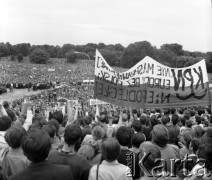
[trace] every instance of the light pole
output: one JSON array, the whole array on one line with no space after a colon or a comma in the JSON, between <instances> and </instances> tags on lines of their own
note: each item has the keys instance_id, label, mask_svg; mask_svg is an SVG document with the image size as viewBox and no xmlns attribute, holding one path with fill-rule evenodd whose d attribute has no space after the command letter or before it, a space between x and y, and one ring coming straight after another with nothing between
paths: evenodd
<instances>
[{"instance_id":1,"label":"light pole","mask_svg":"<svg viewBox=\"0 0 212 180\"><path fill-rule=\"evenodd\" d=\"M83 54L87 56L89 60L90 60L90 59L89 55L83 52L74 51L76 52L73 53L78 54Z\"/></svg>"}]
</instances>

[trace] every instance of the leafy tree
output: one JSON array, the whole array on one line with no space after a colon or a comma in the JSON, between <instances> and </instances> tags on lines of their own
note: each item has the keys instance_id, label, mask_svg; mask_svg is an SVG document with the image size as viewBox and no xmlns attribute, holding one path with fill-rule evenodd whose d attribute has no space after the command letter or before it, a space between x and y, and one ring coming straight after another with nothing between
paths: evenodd
<instances>
[{"instance_id":1,"label":"leafy tree","mask_svg":"<svg viewBox=\"0 0 212 180\"><path fill-rule=\"evenodd\" d=\"M185 65L189 59L189 56L177 56L176 59L176 66L177 68L181 68L185 67Z\"/></svg>"},{"instance_id":2,"label":"leafy tree","mask_svg":"<svg viewBox=\"0 0 212 180\"><path fill-rule=\"evenodd\" d=\"M179 44L175 43L173 44L165 44L161 46L161 49L166 50L170 50L171 51L175 54L179 56L183 55L183 46Z\"/></svg>"},{"instance_id":3,"label":"leafy tree","mask_svg":"<svg viewBox=\"0 0 212 180\"><path fill-rule=\"evenodd\" d=\"M67 62L70 63L76 63L77 58L77 54L75 53L73 53L75 52L71 50L69 51L65 54L66 59L67 57Z\"/></svg>"},{"instance_id":4,"label":"leafy tree","mask_svg":"<svg viewBox=\"0 0 212 180\"><path fill-rule=\"evenodd\" d=\"M82 49L78 52L83 52L88 53L86 54L90 53L94 54L98 46L98 45L93 43L89 43L84 46L84 51Z\"/></svg>"},{"instance_id":5,"label":"leafy tree","mask_svg":"<svg viewBox=\"0 0 212 180\"><path fill-rule=\"evenodd\" d=\"M16 53L18 54L22 54L24 56L28 56L29 52L29 50L31 46L29 43L20 43L22 44L17 44L16 47Z\"/></svg>"},{"instance_id":6,"label":"leafy tree","mask_svg":"<svg viewBox=\"0 0 212 180\"><path fill-rule=\"evenodd\" d=\"M46 64L49 59L49 54L43 50L38 48L36 48L36 50L35 48L31 54L30 54L29 58L31 62L38 64Z\"/></svg>"},{"instance_id":7,"label":"leafy tree","mask_svg":"<svg viewBox=\"0 0 212 180\"><path fill-rule=\"evenodd\" d=\"M98 45L98 49L102 49L106 48L106 45L103 43L99 43Z\"/></svg>"},{"instance_id":8,"label":"leafy tree","mask_svg":"<svg viewBox=\"0 0 212 180\"><path fill-rule=\"evenodd\" d=\"M19 54L16 56L18 61L18 62L22 62L24 57L23 54L19 53L21 54Z\"/></svg>"},{"instance_id":9,"label":"leafy tree","mask_svg":"<svg viewBox=\"0 0 212 180\"><path fill-rule=\"evenodd\" d=\"M206 56L207 54L206 59L207 72L209 73L212 73L212 52L207 52Z\"/></svg>"},{"instance_id":10,"label":"leafy tree","mask_svg":"<svg viewBox=\"0 0 212 180\"><path fill-rule=\"evenodd\" d=\"M163 49L158 49L160 50L156 50L156 56L155 60L156 60L165 65L171 67L177 67L177 61L176 56L172 51Z\"/></svg>"},{"instance_id":11,"label":"leafy tree","mask_svg":"<svg viewBox=\"0 0 212 180\"><path fill-rule=\"evenodd\" d=\"M62 50L64 57L68 51L76 49L75 48L75 46L71 44L65 44L62 46Z\"/></svg>"},{"instance_id":12,"label":"leafy tree","mask_svg":"<svg viewBox=\"0 0 212 180\"><path fill-rule=\"evenodd\" d=\"M140 42L136 42L131 44L124 50L121 63L122 67L126 68L130 68L140 61L141 60L146 56L149 56L153 58L155 57L155 52L153 46L147 41L142 41Z\"/></svg>"},{"instance_id":13,"label":"leafy tree","mask_svg":"<svg viewBox=\"0 0 212 180\"><path fill-rule=\"evenodd\" d=\"M115 50L118 51L122 51L123 52L124 51L124 47L120 44L115 44Z\"/></svg>"},{"instance_id":14,"label":"leafy tree","mask_svg":"<svg viewBox=\"0 0 212 180\"><path fill-rule=\"evenodd\" d=\"M203 59L200 57L195 58L193 57L188 57L187 61L185 62L184 67L186 67L191 66L195 64L201 60Z\"/></svg>"},{"instance_id":15,"label":"leafy tree","mask_svg":"<svg viewBox=\"0 0 212 180\"><path fill-rule=\"evenodd\" d=\"M4 43L0 43L0 57L6 56L10 55L10 51L6 45Z\"/></svg>"},{"instance_id":16,"label":"leafy tree","mask_svg":"<svg viewBox=\"0 0 212 180\"><path fill-rule=\"evenodd\" d=\"M118 60L116 55L116 51L112 51L106 48L102 49L100 49L100 52L110 66L112 66L116 65Z\"/></svg>"}]
</instances>

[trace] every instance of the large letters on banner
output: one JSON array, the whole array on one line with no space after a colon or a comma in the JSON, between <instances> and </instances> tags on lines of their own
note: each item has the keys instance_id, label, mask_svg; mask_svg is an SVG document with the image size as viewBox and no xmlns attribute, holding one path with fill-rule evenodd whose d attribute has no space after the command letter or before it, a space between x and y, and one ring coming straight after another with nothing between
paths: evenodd
<instances>
[{"instance_id":1,"label":"large letters on banner","mask_svg":"<svg viewBox=\"0 0 212 180\"><path fill-rule=\"evenodd\" d=\"M95 78L94 97L100 100L120 106L139 108L162 108L169 107L208 106L208 79L205 60L203 60L189 67L183 68L171 68L163 65L147 56L133 67L127 71L122 73L118 73L110 67L98 51L96 51L95 68Z\"/></svg>"}]
</instances>

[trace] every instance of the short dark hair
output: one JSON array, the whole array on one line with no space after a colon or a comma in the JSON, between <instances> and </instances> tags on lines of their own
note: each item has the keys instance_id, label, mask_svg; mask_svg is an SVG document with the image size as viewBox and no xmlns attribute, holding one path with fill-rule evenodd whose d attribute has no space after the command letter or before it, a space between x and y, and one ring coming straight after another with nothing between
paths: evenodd
<instances>
[{"instance_id":1,"label":"short dark hair","mask_svg":"<svg viewBox=\"0 0 212 180\"><path fill-rule=\"evenodd\" d=\"M190 144L190 143L192 140L193 138L194 140L194 136L193 132L189 131L185 131L183 134L183 138L185 142L185 145L188 149Z\"/></svg>"},{"instance_id":2,"label":"short dark hair","mask_svg":"<svg viewBox=\"0 0 212 180\"><path fill-rule=\"evenodd\" d=\"M139 122L141 121L135 120L132 122L132 129L133 127L136 132L140 132L142 127L141 123Z\"/></svg>"},{"instance_id":3,"label":"short dark hair","mask_svg":"<svg viewBox=\"0 0 212 180\"><path fill-rule=\"evenodd\" d=\"M166 125L169 121L170 123L170 118L166 115L164 115L161 117L161 121L163 125Z\"/></svg>"},{"instance_id":4,"label":"short dark hair","mask_svg":"<svg viewBox=\"0 0 212 180\"><path fill-rule=\"evenodd\" d=\"M171 110L170 110L172 115L176 112L176 108L171 108Z\"/></svg>"},{"instance_id":5,"label":"short dark hair","mask_svg":"<svg viewBox=\"0 0 212 180\"><path fill-rule=\"evenodd\" d=\"M104 160L111 162L115 160L116 160L119 155L121 150L119 142L114 138L110 137L112 138L106 138L108 139L104 140L101 146L102 154Z\"/></svg>"},{"instance_id":6,"label":"short dark hair","mask_svg":"<svg viewBox=\"0 0 212 180\"><path fill-rule=\"evenodd\" d=\"M47 123L46 125L53 125L56 129L56 134L58 134L59 128L59 122L58 121L54 119L50 119Z\"/></svg>"},{"instance_id":7,"label":"short dark hair","mask_svg":"<svg viewBox=\"0 0 212 180\"><path fill-rule=\"evenodd\" d=\"M140 144L144 142L145 141L145 137L143 133L137 133L133 134L132 138L131 142L132 140L132 146L137 147L135 148L139 148Z\"/></svg>"},{"instance_id":8,"label":"short dark hair","mask_svg":"<svg viewBox=\"0 0 212 180\"><path fill-rule=\"evenodd\" d=\"M169 135L168 130L165 126L158 124L159 125L155 125L153 128L153 129L151 133L153 142L157 145L163 148L164 147L166 146L169 140Z\"/></svg>"},{"instance_id":9,"label":"short dark hair","mask_svg":"<svg viewBox=\"0 0 212 180\"><path fill-rule=\"evenodd\" d=\"M67 145L68 143L68 146L76 144L80 139L82 135L82 131L79 125L75 124L72 124L68 125L65 129L64 136L64 140Z\"/></svg>"},{"instance_id":10,"label":"short dark hair","mask_svg":"<svg viewBox=\"0 0 212 180\"><path fill-rule=\"evenodd\" d=\"M185 115L183 117L187 120L191 119L189 118L191 117L187 114L183 114Z\"/></svg>"},{"instance_id":11,"label":"short dark hair","mask_svg":"<svg viewBox=\"0 0 212 180\"><path fill-rule=\"evenodd\" d=\"M56 119L59 123L60 124L64 123L63 122L63 113L60 111L56 111L55 113L54 111L53 118Z\"/></svg>"},{"instance_id":12,"label":"short dark hair","mask_svg":"<svg viewBox=\"0 0 212 180\"><path fill-rule=\"evenodd\" d=\"M45 127L44 125L42 129L44 130L49 134L50 138L54 138L56 134L56 128L52 125L45 125Z\"/></svg>"},{"instance_id":13,"label":"short dark hair","mask_svg":"<svg viewBox=\"0 0 212 180\"><path fill-rule=\"evenodd\" d=\"M13 121L15 121L15 116L16 116L14 111L10 109L6 109L6 111L8 115L11 119Z\"/></svg>"},{"instance_id":14,"label":"short dark hair","mask_svg":"<svg viewBox=\"0 0 212 180\"><path fill-rule=\"evenodd\" d=\"M4 116L0 117L0 131L5 131L10 128L12 121L10 117L8 116Z\"/></svg>"},{"instance_id":15,"label":"short dark hair","mask_svg":"<svg viewBox=\"0 0 212 180\"><path fill-rule=\"evenodd\" d=\"M87 125L91 124L92 120L91 116L85 116L84 119L83 119L85 124Z\"/></svg>"},{"instance_id":16,"label":"short dark hair","mask_svg":"<svg viewBox=\"0 0 212 180\"><path fill-rule=\"evenodd\" d=\"M192 126L192 120L186 120L185 125L189 128L193 127Z\"/></svg>"},{"instance_id":17,"label":"short dark hair","mask_svg":"<svg viewBox=\"0 0 212 180\"><path fill-rule=\"evenodd\" d=\"M153 114L150 118L150 122L152 127L158 124L159 124L159 122L156 116L154 115Z\"/></svg>"},{"instance_id":18,"label":"short dark hair","mask_svg":"<svg viewBox=\"0 0 212 180\"><path fill-rule=\"evenodd\" d=\"M170 113L170 109L164 109L163 113L164 111L164 115L169 115Z\"/></svg>"},{"instance_id":19,"label":"short dark hair","mask_svg":"<svg viewBox=\"0 0 212 180\"><path fill-rule=\"evenodd\" d=\"M9 146L13 148L14 149L20 147L21 145L22 138L26 135L26 130L21 126L14 126L10 128L9 128L6 133L5 135L5 139Z\"/></svg>"},{"instance_id":20,"label":"short dark hair","mask_svg":"<svg viewBox=\"0 0 212 180\"><path fill-rule=\"evenodd\" d=\"M3 107L6 109L9 108L9 104L8 101L4 101L3 103Z\"/></svg>"},{"instance_id":21,"label":"short dark hair","mask_svg":"<svg viewBox=\"0 0 212 180\"><path fill-rule=\"evenodd\" d=\"M196 115L195 118L196 121L198 125L201 124L202 118L200 116Z\"/></svg>"},{"instance_id":22,"label":"short dark hair","mask_svg":"<svg viewBox=\"0 0 212 180\"><path fill-rule=\"evenodd\" d=\"M191 110L190 111L190 115L193 116L196 114L195 111Z\"/></svg>"},{"instance_id":23,"label":"short dark hair","mask_svg":"<svg viewBox=\"0 0 212 180\"><path fill-rule=\"evenodd\" d=\"M118 124L119 120L119 116L117 115L115 115L113 119L113 124Z\"/></svg>"},{"instance_id":24,"label":"short dark hair","mask_svg":"<svg viewBox=\"0 0 212 180\"><path fill-rule=\"evenodd\" d=\"M193 149L193 151L196 155L197 150L199 149L200 143L198 139L192 139L190 143Z\"/></svg>"},{"instance_id":25,"label":"short dark hair","mask_svg":"<svg viewBox=\"0 0 212 180\"><path fill-rule=\"evenodd\" d=\"M121 146L128 146L130 143L132 134L130 128L128 127L122 126L118 128L116 133L116 137Z\"/></svg>"},{"instance_id":26,"label":"short dark hair","mask_svg":"<svg viewBox=\"0 0 212 180\"><path fill-rule=\"evenodd\" d=\"M172 117L172 121L173 125L175 125L179 122L179 118L177 114L173 114Z\"/></svg>"},{"instance_id":27,"label":"short dark hair","mask_svg":"<svg viewBox=\"0 0 212 180\"><path fill-rule=\"evenodd\" d=\"M41 129L31 129L26 136L23 137L21 144L24 154L29 160L36 163L36 162L40 162L45 160L48 156L49 152L51 148L51 142L50 137L48 134L48 133Z\"/></svg>"},{"instance_id":28,"label":"short dark hair","mask_svg":"<svg viewBox=\"0 0 212 180\"><path fill-rule=\"evenodd\" d=\"M148 141L146 142L144 142L140 145L139 150L140 151L139 155L139 159L142 159L144 157L145 153L146 155L145 159L143 159L143 164L147 170L151 172L152 169L160 164L160 161L155 162L157 161L156 160L161 158L161 154L160 150L157 146L152 143Z\"/></svg>"},{"instance_id":29,"label":"short dark hair","mask_svg":"<svg viewBox=\"0 0 212 180\"><path fill-rule=\"evenodd\" d=\"M140 116L140 121L142 125L146 125L147 121L147 117L143 115Z\"/></svg>"}]
</instances>

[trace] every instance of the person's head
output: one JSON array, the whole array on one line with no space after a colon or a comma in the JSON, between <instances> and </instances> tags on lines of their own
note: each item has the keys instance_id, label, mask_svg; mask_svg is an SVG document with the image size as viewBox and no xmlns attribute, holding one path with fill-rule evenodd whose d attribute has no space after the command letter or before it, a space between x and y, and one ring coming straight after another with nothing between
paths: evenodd
<instances>
[{"instance_id":1,"label":"person's head","mask_svg":"<svg viewBox=\"0 0 212 180\"><path fill-rule=\"evenodd\" d=\"M10 117L8 116L4 116L0 117L0 131L5 131L10 128L12 121Z\"/></svg>"},{"instance_id":2,"label":"person's head","mask_svg":"<svg viewBox=\"0 0 212 180\"><path fill-rule=\"evenodd\" d=\"M97 140L102 139L105 137L105 133L106 134L104 129L100 126L95 126L92 130L92 134L93 138Z\"/></svg>"},{"instance_id":3,"label":"person's head","mask_svg":"<svg viewBox=\"0 0 212 180\"><path fill-rule=\"evenodd\" d=\"M190 111L191 118L193 115L194 117L196 113L194 112L196 111L191 110Z\"/></svg>"},{"instance_id":4,"label":"person's head","mask_svg":"<svg viewBox=\"0 0 212 180\"><path fill-rule=\"evenodd\" d=\"M56 119L59 123L60 124L64 123L63 122L63 115L61 111L56 111L55 113L54 111L53 118Z\"/></svg>"},{"instance_id":5,"label":"person's head","mask_svg":"<svg viewBox=\"0 0 212 180\"><path fill-rule=\"evenodd\" d=\"M176 113L176 109L175 108L171 108L170 111L172 115Z\"/></svg>"},{"instance_id":6,"label":"person's head","mask_svg":"<svg viewBox=\"0 0 212 180\"><path fill-rule=\"evenodd\" d=\"M118 141L114 138L108 138L104 141L103 142L101 146L102 155L103 159L109 162L115 161L119 155L121 151L120 145Z\"/></svg>"},{"instance_id":7,"label":"person's head","mask_svg":"<svg viewBox=\"0 0 212 180\"><path fill-rule=\"evenodd\" d=\"M128 116L125 112L122 116L122 120L123 122L127 122L128 120Z\"/></svg>"},{"instance_id":8,"label":"person's head","mask_svg":"<svg viewBox=\"0 0 212 180\"><path fill-rule=\"evenodd\" d=\"M195 155L197 151L198 150L200 145L200 141L197 139L192 139L189 146L189 149L193 151L194 153Z\"/></svg>"},{"instance_id":9,"label":"person's head","mask_svg":"<svg viewBox=\"0 0 212 180\"><path fill-rule=\"evenodd\" d=\"M49 134L50 138L54 139L54 138L56 134L56 128L52 125L45 125L45 127L44 125L42 129L44 130Z\"/></svg>"},{"instance_id":10,"label":"person's head","mask_svg":"<svg viewBox=\"0 0 212 180\"><path fill-rule=\"evenodd\" d=\"M8 108L7 110L6 108L6 111L8 115L11 119L13 121L15 121L15 118L16 116L14 111Z\"/></svg>"},{"instance_id":11,"label":"person's head","mask_svg":"<svg viewBox=\"0 0 212 180\"><path fill-rule=\"evenodd\" d=\"M56 136L58 134L59 128L59 122L58 121L54 119L50 119L47 123L46 125L53 125L56 129Z\"/></svg>"},{"instance_id":12,"label":"person's head","mask_svg":"<svg viewBox=\"0 0 212 180\"><path fill-rule=\"evenodd\" d=\"M9 107L9 105L8 101L4 101L3 103L3 107L6 109L10 108Z\"/></svg>"},{"instance_id":13,"label":"person's head","mask_svg":"<svg viewBox=\"0 0 212 180\"><path fill-rule=\"evenodd\" d=\"M82 135L82 131L79 125L73 124L68 125L65 129L64 135L64 139L65 143L69 146L74 145L79 141L80 141Z\"/></svg>"},{"instance_id":14,"label":"person's head","mask_svg":"<svg viewBox=\"0 0 212 180\"><path fill-rule=\"evenodd\" d=\"M181 108L179 108L178 111L181 116L183 113L183 109Z\"/></svg>"},{"instance_id":15,"label":"person's head","mask_svg":"<svg viewBox=\"0 0 212 180\"><path fill-rule=\"evenodd\" d=\"M92 121L92 120L91 116L85 116L83 120L84 120L85 125L90 125Z\"/></svg>"},{"instance_id":16,"label":"person's head","mask_svg":"<svg viewBox=\"0 0 212 180\"><path fill-rule=\"evenodd\" d=\"M200 116L196 115L195 118L195 120L198 125L201 124L202 118Z\"/></svg>"},{"instance_id":17,"label":"person's head","mask_svg":"<svg viewBox=\"0 0 212 180\"><path fill-rule=\"evenodd\" d=\"M192 120L188 119L190 120L186 120L185 122L185 126L188 128L191 128L192 126Z\"/></svg>"},{"instance_id":18,"label":"person's head","mask_svg":"<svg viewBox=\"0 0 212 180\"><path fill-rule=\"evenodd\" d=\"M151 142L147 141L148 142L144 142L140 145L139 150L140 151L139 156L139 160L140 160L144 160L142 162L140 161L139 164L139 165L143 165L150 173L154 167L159 166L160 162L155 160L162 158L161 157L161 153L158 147ZM143 157L146 156L145 158Z\"/></svg>"},{"instance_id":19,"label":"person's head","mask_svg":"<svg viewBox=\"0 0 212 180\"><path fill-rule=\"evenodd\" d=\"M201 138L204 132L204 131L201 126L195 126L193 129L195 138Z\"/></svg>"},{"instance_id":20,"label":"person's head","mask_svg":"<svg viewBox=\"0 0 212 180\"><path fill-rule=\"evenodd\" d=\"M188 114L184 114L184 116L182 116L186 119L184 120L189 120L190 119L190 115Z\"/></svg>"},{"instance_id":21,"label":"person's head","mask_svg":"<svg viewBox=\"0 0 212 180\"><path fill-rule=\"evenodd\" d=\"M118 124L119 120L119 116L117 115L115 115L113 119L113 124Z\"/></svg>"},{"instance_id":22,"label":"person's head","mask_svg":"<svg viewBox=\"0 0 212 180\"><path fill-rule=\"evenodd\" d=\"M164 109L163 113L164 111L164 115L169 116L170 114L170 109Z\"/></svg>"},{"instance_id":23,"label":"person's head","mask_svg":"<svg viewBox=\"0 0 212 180\"><path fill-rule=\"evenodd\" d=\"M8 129L4 137L5 137L5 139L7 143L11 148L15 149L20 147L21 145L22 138L26 135L26 130L21 126L17 126L19 125L15 126L14 126Z\"/></svg>"},{"instance_id":24,"label":"person's head","mask_svg":"<svg viewBox=\"0 0 212 180\"><path fill-rule=\"evenodd\" d=\"M161 109L160 108L156 108L155 111L156 113L161 114Z\"/></svg>"},{"instance_id":25,"label":"person's head","mask_svg":"<svg viewBox=\"0 0 212 180\"><path fill-rule=\"evenodd\" d=\"M106 115L105 112L100 112L99 121L102 123L107 123L107 119L108 120Z\"/></svg>"},{"instance_id":26,"label":"person's head","mask_svg":"<svg viewBox=\"0 0 212 180\"><path fill-rule=\"evenodd\" d=\"M92 160L95 154L95 150L94 147L90 146L92 145L86 144L82 146L81 146L77 152L77 154L83 156L88 160Z\"/></svg>"},{"instance_id":27,"label":"person's head","mask_svg":"<svg viewBox=\"0 0 212 180\"><path fill-rule=\"evenodd\" d=\"M32 120L32 122L33 126L38 128L42 128L47 122L43 116L37 115L39 116L34 116Z\"/></svg>"},{"instance_id":28,"label":"person's head","mask_svg":"<svg viewBox=\"0 0 212 180\"><path fill-rule=\"evenodd\" d=\"M161 121L163 125L165 125L170 122L170 118L168 116L164 115L161 117Z\"/></svg>"},{"instance_id":29,"label":"person's head","mask_svg":"<svg viewBox=\"0 0 212 180\"><path fill-rule=\"evenodd\" d=\"M154 143L160 147L162 147L162 148L166 146L169 140L169 135L168 131L166 127L162 125L155 125L151 133L152 137L152 142Z\"/></svg>"},{"instance_id":30,"label":"person's head","mask_svg":"<svg viewBox=\"0 0 212 180\"><path fill-rule=\"evenodd\" d=\"M189 148L190 143L192 140L193 138L194 140L194 136L193 132L187 131L186 130L183 134L183 139L185 143L185 145L188 149Z\"/></svg>"},{"instance_id":31,"label":"person's head","mask_svg":"<svg viewBox=\"0 0 212 180\"><path fill-rule=\"evenodd\" d=\"M130 144L131 138L131 131L129 127L122 126L118 128L116 133L116 137L121 146L128 146Z\"/></svg>"},{"instance_id":32,"label":"person's head","mask_svg":"<svg viewBox=\"0 0 212 180\"><path fill-rule=\"evenodd\" d=\"M153 114L150 118L150 122L152 127L153 127L158 124L159 124L159 122L156 116L154 115Z\"/></svg>"},{"instance_id":33,"label":"person's head","mask_svg":"<svg viewBox=\"0 0 212 180\"><path fill-rule=\"evenodd\" d=\"M135 120L132 122L132 127L136 132L140 132L142 127L142 126L140 122L141 121Z\"/></svg>"},{"instance_id":34,"label":"person's head","mask_svg":"<svg viewBox=\"0 0 212 180\"><path fill-rule=\"evenodd\" d=\"M51 141L49 136L48 133L43 130L39 129L31 129L26 136L23 137L21 144L24 154L29 160L35 163L43 161L48 157L49 152L51 148Z\"/></svg>"},{"instance_id":35,"label":"person's head","mask_svg":"<svg viewBox=\"0 0 212 180\"><path fill-rule=\"evenodd\" d=\"M147 123L147 117L143 115L140 116L140 121L142 125L146 125Z\"/></svg>"},{"instance_id":36,"label":"person's head","mask_svg":"<svg viewBox=\"0 0 212 180\"><path fill-rule=\"evenodd\" d=\"M212 142L212 127L208 127L210 128L207 128L206 132L204 134L201 139L201 143L204 144L204 145L209 143Z\"/></svg>"},{"instance_id":37,"label":"person's head","mask_svg":"<svg viewBox=\"0 0 212 180\"><path fill-rule=\"evenodd\" d=\"M146 138L145 137L143 133L137 133L133 134L131 142L132 142L132 146L136 148L139 148L140 144L144 142Z\"/></svg>"},{"instance_id":38,"label":"person's head","mask_svg":"<svg viewBox=\"0 0 212 180\"><path fill-rule=\"evenodd\" d=\"M179 122L179 118L177 114L173 114L172 117L172 121L173 125L175 125Z\"/></svg>"}]
</instances>

